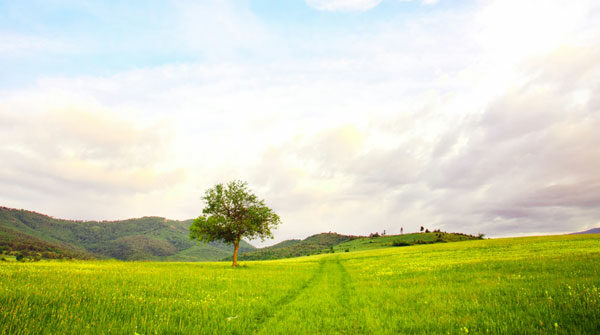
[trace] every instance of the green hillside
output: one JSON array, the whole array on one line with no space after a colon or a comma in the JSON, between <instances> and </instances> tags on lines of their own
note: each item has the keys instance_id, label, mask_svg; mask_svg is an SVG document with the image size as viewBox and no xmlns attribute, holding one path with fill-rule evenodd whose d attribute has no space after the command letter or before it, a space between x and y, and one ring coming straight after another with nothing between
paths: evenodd
<instances>
[{"instance_id":1,"label":"green hillside","mask_svg":"<svg viewBox=\"0 0 600 335\"><path fill-rule=\"evenodd\" d=\"M313 235L303 240L289 240L281 242L276 245L242 253L238 257L239 260L264 260L286 258L304 256L318 254L326 252L332 247L341 243L354 239L356 237L332 233L322 233L320 234Z\"/></svg>"},{"instance_id":2,"label":"green hillside","mask_svg":"<svg viewBox=\"0 0 600 335\"><path fill-rule=\"evenodd\" d=\"M373 237L343 235L335 233L323 233L311 236L303 240L287 240L269 247L262 248L243 253L239 257L240 260L267 260L296 257L335 252L345 252L401 246L408 246L418 244L427 244L462 241L468 240L481 239L481 237L458 233L434 232L428 233L418 233L398 235L371 236ZM231 256L225 259L230 260Z\"/></svg>"},{"instance_id":3,"label":"green hillside","mask_svg":"<svg viewBox=\"0 0 600 335\"><path fill-rule=\"evenodd\" d=\"M7 252L18 251L26 255L41 255L45 252L52 252L55 258L71 257L78 258L114 258L122 260L179 260L194 261L217 260L233 254L233 247L216 241L206 245L198 245L189 239L189 228L191 220L184 221L170 220L159 217L147 217L117 221L77 221L56 219L45 215L29 211L0 207L0 250ZM239 248L242 252L256 249L243 240Z\"/></svg>"},{"instance_id":4,"label":"green hillside","mask_svg":"<svg viewBox=\"0 0 600 335\"><path fill-rule=\"evenodd\" d=\"M265 249L269 248L270 249L276 249L280 248L289 247L302 243L302 240L296 239L290 239L292 240L287 240L283 241L271 246L264 248Z\"/></svg>"},{"instance_id":5,"label":"green hillside","mask_svg":"<svg viewBox=\"0 0 600 335\"><path fill-rule=\"evenodd\" d=\"M434 232L430 232L428 233L417 233L397 235L388 235L372 237L360 237L338 244L333 247L335 252L343 252L375 249L391 247L408 246L413 245L463 241L481 239L482 237L458 233Z\"/></svg>"},{"instance_id":6,"label":"green hillside","mask_svg":"<svg viewBox=\"0 0 600 335\"><path fill-rule=\"evenodd\" d=\"M4 227L0 226L0 254L10 254L15 255L19 254L27 256L31 255L35 255L39 258L53 259L66 258L91 259L94 255L85 250L60 242L50 242L43 239Z\"/></svg>"},{"instance_id":7,"label":"green hillside","mask_svg":"<svg viewBox=\"0 0 600 335\"><path fill-rule=\"evenodd\" d=\"M516 238L476 240L454 243L441 243L337 253L270 261L247 261L235 269L228 263L207 262L200 263L81 261L0 262L0 334L357 334L600 334L600 234L586 234Z\"/></svg>"}]
</instances>

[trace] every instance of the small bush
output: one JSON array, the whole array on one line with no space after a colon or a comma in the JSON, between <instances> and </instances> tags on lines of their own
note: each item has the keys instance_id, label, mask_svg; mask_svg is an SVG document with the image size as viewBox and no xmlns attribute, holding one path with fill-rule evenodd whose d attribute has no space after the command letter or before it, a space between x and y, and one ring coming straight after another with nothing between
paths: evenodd
<instances>
[{"instance_id":1,"label":"small bush","mask_svg":"<svg viewBox=\"0 0 600 335\"><path fill-rule=\"evenodd\" d=\"M407 242L403 241L399 241L397 240L392 243L393 246L410 246L411 244Z\"/></svg>"}]
</instances>

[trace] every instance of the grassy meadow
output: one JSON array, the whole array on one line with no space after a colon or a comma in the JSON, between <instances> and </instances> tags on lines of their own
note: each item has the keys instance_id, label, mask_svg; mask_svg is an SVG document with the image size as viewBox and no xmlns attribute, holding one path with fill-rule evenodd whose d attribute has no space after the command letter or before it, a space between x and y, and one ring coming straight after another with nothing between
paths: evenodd
<instances>
[{"instance_id":1,"label":"grassy meadow","mask_svg":"<svg viewBox=\"0 0 600 335\"><path fill-rule=\"evenodd\" d=\"M26 263L0 262L0 334L289 334L300 333L349 334L422 334L600 334L600 235L567 235L469 241L345 252L271 261L242 262L242 267L234 269L227 263L188 263L97 261L46 261Z\"/></svg>"},{"instance_id":2,"label":"grassy meadow","mask_svg":"<svg viewBox=\"0 0 600 335\"><path fill-rule=\"evenodd\" d=\"M406 244L417 244L422 243L424 244L453 242L479 239L474 236L455 233L437 232L428 232L426 233L411 233L400 235L386 235L375 237L363 237L347 241L333 246L334 252L345 252L376 249L385 248L394 246L394 243L402 242Z\"/></svg>"}]
</instances>

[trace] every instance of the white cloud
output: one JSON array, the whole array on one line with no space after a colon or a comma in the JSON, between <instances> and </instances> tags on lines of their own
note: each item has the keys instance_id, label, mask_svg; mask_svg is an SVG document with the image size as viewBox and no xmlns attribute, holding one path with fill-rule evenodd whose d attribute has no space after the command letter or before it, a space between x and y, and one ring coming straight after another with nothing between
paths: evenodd
<instances>
[{"instance_id":1,"label":"white cloud","mask_svg":"<svg viewBox=\"0 0 600 335\"><path fill-rule=\"evenodd\" d=\"M121 201L125 204L138 194L149 194L175 187L186 179L186 170L168 165L170 157L170 135L168 124L139 125L92 101L85 101L75 95L62 97L44 92L30 93L5 99L0 106L0 119L3 125L0 129L0 155L4 158L0 171L0 199L17 207L30 208L21 201L42 198L46 199L36 201L38 205L47 206L45 210L73 218L79 213L86 216L99 215L112 217L119 214L129 216L124 209L114 205L114 201ZM106 211L107 207L115 207L116 211ZM103 200L104 207L100 206L99 198ZM74 207L79 210L68 213Z\"/></svg>"},{"instance_id":2,"label":"white cloud","mask_svg":"<svg viewBox=\"0 0 600 335\"><path fill-rule=\"evenodd\" d=\"M329 11L363 11L371 9L376 7L384 0L306 0L307 5L318 10ZM421 3L425 5L432 5L437 4L439 0L422 0ZM414 0L394 0L401 2L410 2Z\"/></svg>"},{"instance_id":3,"label":"white cloud","mask_svg":"<svg viewBox=\"0 0 600 335\"><path fill-rule=\"evenodd\" d=\"M172 65L128 71L105 77L41 78L32 88L0 91L0 148L11 163L0 166L1 203L65 217L98 219L154 215L183 219L196 216L201 208L200 197L204 189L218 182L241 178L249 181L252 188L281 214L285 224L277 231L278 240L330 230L353 234L387 230L392 233L415 230L420 226L494 235L578 230L599 223L597 180L600 158L596 152L599 106L598 23L590 6L581 8L556 31L560 38L542 36L540 43L529 49L514 30L502 30L519 3L487 2L482 10L455 12L451 10L416 17L400 22L383 22L367 31L341 35L323 32L316 41L287 36L298 54L315 47L323 54L306 58L289 55L271 62L249 61L238 63L229 60ZM230 13L242 22L229 25L217 19L210 22L239 38L239 45L256 46L257 41L243 34L256 28L266 50L281 38L253 18L231 13L227 3L215 3L216 12ZM535 19L547 26L559 6L543 12ZM517 21L523 30L532 12L526 5ZM191 36L203 27L181 25ZM535 33L523 32L529 39L545 32L536 27Z\"/></svg>"},{"instance_id":4,"label":"white cloud","mask_svg":"<svg viewBox=\"0 0 600 335\"><path fill-rule=\"evenodd\" d=\"M0 31L0 55L18 55L29 54L41 52L71 52L76 50L75 46L60 40L52 38L22 34L3 32Z\"/></svg>"},{"instance_id":5,"label":"white cloud","mask_svg":"<svg viewBox=\"0 0 600 335\"><path fill-rule=\"evenodd\" d=\"M175 47L201 52L205 55L222 58L243 50L251 50L259 52L262 46L274 37L259 19L247 8L240 3L214 0L200 2L185 0L178 0L174 2L177 14L177 24L172 29L170 38L182 43L176 43ZM164 41L169 44L174 41Z\"/></svg>"},{"instance_id":6,"label":"white cloud","mask_svg":"<svg viewBox=\"0 0 600 335\"><path fill-rule=\"evenodd\" d=\"M362 11L370 9L376 7L383 0L305 0L309 6L318 10L331 11Z\"/></svg>"}]
</instances>

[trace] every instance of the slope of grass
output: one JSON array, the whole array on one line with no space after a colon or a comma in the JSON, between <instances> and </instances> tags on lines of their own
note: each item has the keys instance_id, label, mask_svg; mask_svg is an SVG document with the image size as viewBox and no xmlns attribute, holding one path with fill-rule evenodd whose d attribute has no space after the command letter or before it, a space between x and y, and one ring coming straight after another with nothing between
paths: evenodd
<instances>
[{"instance_id":1,"label":"slope of grass","mask_svg":"<svg viewBox=\"0 0 600 335\"><path fill-rule=\"evenodd\" d=\"M393 247L395 243L402 242L409 245L445 242L453 242L479 239L479 237L457 233L432 232L430 233L415 233L399 235L388 235L376 237L361 237L344 242L333 247L335 252L356 251Z\"/></svg>"},{"instance_id":2,"label":"slope of grass","mask_svg":"<svg viewBox=\"0 0 600 335\"><path fill-rule=\"evenodd\" d=\"M600 235L566 235L556 236L482 240L357 251L272 261L244 262L242 267L235 269L224 263L167 263L100 261L46 262L31 263L0 262L0 334L90 333L149 334L177 333L194 334L302 334L309 333L342 334L366 333L379 334L547 334L596 334L600 332Z\"/></svg>"}]
</instances>

